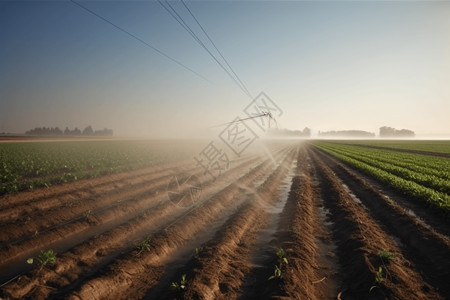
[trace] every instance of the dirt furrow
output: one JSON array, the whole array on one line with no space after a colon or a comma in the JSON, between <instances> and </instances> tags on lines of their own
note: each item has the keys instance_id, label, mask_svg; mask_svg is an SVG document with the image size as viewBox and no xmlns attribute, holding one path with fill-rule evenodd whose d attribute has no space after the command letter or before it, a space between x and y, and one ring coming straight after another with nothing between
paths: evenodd
<instances>
[{"instance_id":1,"label":"dirt furrow","mask_svg":"<svg viewBox=\"0 0 450 300\"><path fill-rule=\"evenodd\" d=\"M136 186L132 185L125 190L120 190L116 193L111 195L107 195L98 199L88 201L81 205L75 207L71 207L46 214L42 217L34 216L32 221L24 225L19 223L4 227L5 229L0 235L5 235L5 239L10 238L9 242L1 244L0 254L3 254L3 263L6 263L20 253L22 253L21 249L26 249L28 253L35 250L34 245L41 246L49 245L67 233L74 235L84 231L92 225L102 224L102 227L109 228L104 223L116 224L133 217L140 211L156 204L161 201L165 194L169 180L173 177L173 174L147 182L140 182ZM196 175L200 176L203 172L196 168ZM248 158L250 160L242 162L244 164L251 163L252 159ZM96 231L91 234L99 234Z\"/></svg>"},{"instance_id":2,"label":"dirt furrow","mask_svg":"<svg viewBox=\"0 0 450 300\"><path fill-rule=\"evenodd\" d=\"M203 202L201 206L195 209L164 230L155 235L150 244L150 251L142 252L140 256L135 255L137 250L116 261L107 268L106 274L97 277L85 282L77 292L72 293L69 299L83 299L87 297L94 299L101 299L113 297L117 299L126 299L142 297L147 289L155 283L160 275L160 273L155 271L161 269L161 260L167 257L210 224L226 211L233 207L235 201L239 196L242 190L238 185L233 183L223 189L217 194ZM251 171L239 179L238 178L239 185L247 186L253 182L262 174L270 168L272 164L271 161L266 161L263 165Z\"/></svg>"},{"instance_id":3,"label":"dirt furrow","mask_svg":"<svg viewBox=\"0 0 450 300\"><path fill-rule=\"evenodd\" d=\"M46 189L41 189L34 191L35 198L20 204L8 205L0 211L0 226L5 227L14 224L33 224L40 221L41 225L37 227L48 227L64 222L61 218L70 218L70 215L77 216L75 215L88 211L90 206L99 207L113 203L117 193L133 192L138 188L144 188L161 180L172 177L177 174L191 172L194 168L194 162L191 160L168 164L167 167L162 166L142 169L105 176L87 181L91 184L83 184L83 180L69 184L58 186L53 186ZM24 192L16 195L9 195L1 201L5 202L28 198L28 192ZM248 156L236 159L230 163L233 165L237 165L250 158ZM3 236L0 236L0 242L6 242ZM80 186L74 191L73 185ZM39 232L39 228L35 229Z\"/></svg>"},{"instance_id":4,"label":"dirt furrow","mask_svg":"<svg viewBox=\"0 0 450 300\"><path fill-rule=\"evenodd\" d=\"M400 206L395 203L393 199L388 199L369 184L340 163L321 152L317 151L318 154L336 174L362 202L369 210L370 215L377 220L384 228L389 233L397 237L401 242L401 247L406 257L413 262L419 267L427 281L437 288L444 297L450 298L450 287L448 283L450 279L450 243L447 237L438 234L434 231L415 218L407 214Z\"/></svg>"},{"instance_id":5,"label":"dirt furrow","mask_svg":"<svg viewBox=\"0 0 450 300\"><path fill-rule=\"evenodd\" d=\"M176 217L183 210L174 210L173 204L168 201L154 208L154 204L161 203L167 196L164 192L155 197L151 198L143 198L144 203L147 202L147 211L143 207L139 209L135 208L131 210L139 215L133 219L127 220L119 227L114 229L110 232L106 232L106 239L103 234L93 239L98 242L89 241L80 247L86 249L87 253L78 248L71 252L78 253L74 257L83 252L81 259L92 259L92 256L99 256L99 258L110 255L111 250L116 251L120 244L135 231L136 227L146 229L154 223L156 227L158 219L166 222ZM242 170L256 163L258 158L254 158L230 170L222 175L222 181L228 181L235 178L238 174L242 174ZM116 224L120 223L118 218L117 211L104 211L114 223L110 226L104 223L106 219L102 219L100 215L93 216L97 225L103 229L99 233L105 231L108 227L112 227ZM85 240L89 236L83 235L76 239L70 238L71 242L76 244L78 240ZM63 260L58 259L58 267L61 272L68 268L62 267L64 264ZM56 233L54 238L66 239L70 237L61 233ZM69 270L73 264L80 260L73 259L69 253ZM82 224L87 227L93 225L89 220L80 220ZM130 210L128 203L120 209ZM67 228L64 232L69 232L73 235L74 232ZM23 280L21 284L28 285L24 283L29 279ZM214 185L218 186L221 182L215 182ZM49 236L44 240L49 242ZM208 195L208 188L204 192ZM72 274L71 277L76 277L76 274ZM39 245L43 248L42 241ZM213 182L208 178L210 184ZM42 273L39 277L43 277Z\"/></svg>"},{"instance_id":6,"label":"dirt furrow","mask_svg":"<svg viewBox=\"0 0 450 300\"><path fill-rule=\"evenodd\" d=\"M338 252L343 274L342 291L337 295L342 298L357 299L365 298L370 299L386 298L405 299L443 299L429 284L425 282L413 263L405 258L392 237L382 230L361 205L355 201L336 176L314 152L310 152L325 203L330 211L334 225L333 236L338 247ZM393 260L382 259L379 250L387 251L394 256Z\"/></svg>"},{"instance_id":7,"label":"dirt furrow","mask_svg":"<svg viewBox=\"0 0 450 300\"><path fill-rule=\"evenodd\" d=\"M49 285L62 287L72 285L83 276L88 275L115 258L120 252L131 247L126 245L132 240L133 245L138 244L131 238L137 238L144 239L146 235L150 232L174 219L179 215L183 213L182 209L175 209L171 203L165 202L164 204L144 211L142 215L88 241L75 248L59 257L56 268L45 268L39 271L35 271L29 276L23 276L18 280L8 285L4 290L15 298L19 298L33 289L32 296L39 298L45 298L37 295L47 295L53 290L47 286ZM210 186L205 186L204 191L205 197L212 195L218 190L223 183L235 180L236 176L241 175L243 170L257 163L257 159L252 159L248 162L245 162L223 174L217 182L210 182ZM282 151L275 155L283 155ZM44 283L48 281L48 285Z\"/></svg>"},{"instance_id":8,"label":"dirt furrow","mask_svg":"<svg viewBox=\"0 0 450 300\"><path fill-rule=\"evenodd\" d=\"M258 187L259 193L240 208L223 226L212 240L201 246L199 252L187 265L196 266L186 274L189 278L186 291L182 295L184 299L232 299L238 296L245 276L251 269L249 257L259 231L266 225L268 217L266 206L276 203L279 199L277 188L288 172L295 152L291 152L270 176ZM151 295L147 298L167 298L168 295Z\"/></svg>"},{"instance_id":9,"label":"dirt furrow","mask_svg":"<svg viewBox=\"0 0 450 300\"><path fill-rule=\"evenodd\" d=\"M145 198L152 195L156 196L161 193L164 194L167 189L168 181L173 178L175 170L171 169L167 172L163 172L158 174L150 174L149 178L141 177L132 182L128 181L123 181L119 184L128 186L122 190L121 188L115 189L116 182L112 182L108 188L108 193L104 194L99 194L98 197L91 196L84 198L77 199L76 204L63 206L60 208L45 212L37 212L28 216L26 221L17 220L13 223L1 226L6 230L0 232L0 246L6 246L19 243L36 236L56 229L69 223L81 220L87 215L91 215L96 216L113 207L123 205L130 206L135 202L147 201ZM199 177L203 172L196 167L194 175ZM252 158L247 158L240 163L250 162ZM77 195L67 195L75 198L81 192L77 192ZM178 172L190 172L182 170ZM125 205L121 202L127 202Z\"/></svg>"},{"instance_id":10,"label":"dirt furrow","mask_svg":"<svg viewBox=\"0 0 450 300\"><path fill-rule=\"evenodd\" d=\"M79 197L72 195L70 196L76 199L66 203L66 205L46 211L31 211L27 214L25 222L16 221L13 223L1 225L5 230L0 233L0 243L13 244L17 243L16 239L24 240L33 236L44 233L46 231L53 230L63 225L72 220L74 221L83 217L85 213L96 215L108 209L119 205L125 199L131 199L126 203L131 206L133 201L138 201L145 197L164 192L167 187L168 182L173 176L172 170L161 174L156 174L148 178L141 177L137 180L126 182L127 187L116 189L111 183L110 192L103 194L92 193L87 192L87 197ZM199 170L196 175L201 173Z\"/></svg>"},{"instance_id":11,"label":"dirt furrow","mask_svg":"<svg viewBox=\"0 0 450 300\"><path fill-rule=\"evenodd\" d=\"M319 216L320 196L315 185L313 173L304 147L301 147L297 160L297 174L293 179L286 206L284 210L279 230L279 243L286 252L289 263L282 278L281 287L281 294L293 299L333 299L337 294L337 282L335 274L338 270L335 262L328 256L333 255L327 251L330 237L326 227L321 221Z\"/></svg>"},{"instance_id":12,"label":"dirt furrow","mask_svg":"<svg viewBox=\"0 0 450 300\"><path fill-rule=\"evenodd\" d=\"M170 169L175 170L181 168L185 168L192 164L192 160L185 160L181 161L175 162L140 169L107 175L95 178L82 179L74 182L51 186L48 188L42 188L30 191L25 191L18 194L10 194L1 197L0 206L1 211L4 211L8 208L12 208L20 206L26 208L27 204L31 205L42 202L44 207L57 206L59 203L45 204L45 201L53 202L53 199L64 199L64 195L76 195L80 190L83 191L94 189L100 193L104 192L105 185L108 186L113 182L117 182L119 183L125 180L129 180L153 174L157 174ZM9 215L0 214L0 220ZM60 202L63 206L65 203Z\"/></svg>"},{"instance_id":13,"label":"dirt furrow","mask_svg":"<svg viewBox=\"0 0 450 300\"><path fill-rule=\"evenodd\" d=\"M19 241L12 243L4 244L0 251L0 255L2 255L2 263L7 263L19 255L23 255L30 254L38 249L51 247L56 242L63 239L68 239L85 231L84 237L88 237L99 233L98 230L103 231L134 217L144 209L155 206L165 197L164 193L155 196L155 187L151 185L149 190L145 187L132 192L120 193L106 200L112 200L111 205L96 208L96 206L90 211L93 215L87 216L80 212L76 218L61 223L42 232L36 231L36 235L26 235ZM165 178L163 182L156 187L156 191L163 191L171 178ZM29 223L28 227L35 230L35 226ZM78 240L74 239L71 243L76 244ZM93 226L100 229L96 230L91 230Z\"/></svg>"}]
</instances>

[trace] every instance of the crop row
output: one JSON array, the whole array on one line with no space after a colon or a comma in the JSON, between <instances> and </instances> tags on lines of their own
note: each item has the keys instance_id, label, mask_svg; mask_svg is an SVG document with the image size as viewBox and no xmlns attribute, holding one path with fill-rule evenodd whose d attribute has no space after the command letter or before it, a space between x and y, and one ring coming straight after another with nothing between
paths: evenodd
<instances>
[{"instance_id":1,"label":"crop row","mask_svg":"<svg viewBox=\"0 0 450 300\"><path fill-rule=\"evenodd\" d=\"M349 153L357 154L359 156L363 156L368 158L372 158L391 164L414 171L425 174L433 175L450 181L450 160L440 157L426 156L414 154L390 151L390 150L368 148L364 148L364 151L361 151L361 147L355 146L349 147L349 145L337 144L333 148L336 150L341 149Z\"/></svg>"},{"instance_id":2,"label":"crop row","mask_svg":"<svg viewBox=\"0 0 450 300\"><path fill-rule=\"evenodd\" d=\"M450 141L446 140L374 140L367 140L361 141L355 140L357 141L345 141L346 144L361 144L369 146L385 147L390 148L409 150L416 150L421 151L441 153L445 153L450 154Z\"/></svg>"},{"instance_id":3,"label":"crop row","mask_svg":"<svg viewBox=\"0 0 450 300\"><path fill-rule=\"evenodd\" d=\"M424 200L431 204L447 211L450 210L450 183L446 179L413 170L415 166L412 162L405 163L404 167L397 166L394 162L399 163L404 162L404 157L410 157L410 154L404 156L404 153L392 152L392 162L387 162L384 158L379 159L376 154L369 155L372 151L377 151L381 153L385 150L375 150L357 146L326 142L315 142L314 145L318 148L355 167L375 177L384 183L393 187L412 197ZM417 161L423 160L427 161L428 157L421 155L417 155ZM430 163L429 169L433 168L438 169L443 166L436 166ZM448 172L448 166L444 171ZM384 155L380 154L381 158Z\"/></svg>"},{"instance_id":4,"label":"crop row","mask_svg":"<svg viewBox=\"0 0 450 300\"><path fill-rule=\"evenodd\" d=\"M433 164L428 157L424 157L415 155L417 159L409 160L408 155L404 155L401 153L395 153L383 150L363 149L340 145L335 145L332 149L337 152L345 155L398 176L444 193L450 194L450 183L449 179L450 172L446 171L450 165L448 159L441 159L441 162ZM426 165L428 162L428 166L420 166L422 165Z\"/></svg>"},{"instance_id":5,"label":"crop row","mask_svg":"<svg viewBox=\"0 0 450 300\"><path fill-rule=\"evenodd\" d=\"M8 143L0 144L0 195L10 193L72 181L83 178L90 178L102 175L149 166L180 159L187 158L187 152L173 149L183 149L183 147L174 147L166 142L132 141L73 141L69 142L41 142L19 143Z\"/></svg>"}]
</instances>

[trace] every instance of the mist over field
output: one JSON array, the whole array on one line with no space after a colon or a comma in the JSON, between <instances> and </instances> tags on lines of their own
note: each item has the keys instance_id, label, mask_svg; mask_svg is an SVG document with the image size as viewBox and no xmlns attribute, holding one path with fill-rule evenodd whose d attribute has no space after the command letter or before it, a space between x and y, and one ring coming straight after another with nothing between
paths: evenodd
<instances>
[{"instance_id":1,"label":"mist over field","mask_svg":"<svg viewBox=\"0 0 450 300\"><path fill-rule=\"evenodd\" d=\"M283 114L274 114L278 127L293 130L311 129L312 137L319 137L319 132L357 130L378 134L381 126L412 130L419 138L440 138L450 136L450 87L450 31L450 2L436 1L402 2L355 1L315 2L306 1L278 2L193 1L161 3L157 1L0 1L0 132L21 134L36 127L54 127L84 130L88 125L97 130L112 129L115 137L204 138L217 137L224 128L217 125L248 117L244 110L262 92L272 99ZM259 136L266 134L256 126Z\"/></svg>"}]
</instances>

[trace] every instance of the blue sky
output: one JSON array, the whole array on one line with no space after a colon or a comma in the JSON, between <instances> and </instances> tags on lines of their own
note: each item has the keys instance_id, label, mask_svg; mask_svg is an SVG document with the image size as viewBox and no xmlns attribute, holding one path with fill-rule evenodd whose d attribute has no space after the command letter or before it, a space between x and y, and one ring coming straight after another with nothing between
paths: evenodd
<instances>
[{"instance_id":1,"label":"blue sky","mask_svg":"<svg viewBox=\"0 0 450 300\"><path fill-rule=\"evenodd\" d=\"M282 128L301 129L307 126L315 131L357 129L378 132L378 128L385 125L413 130L420 135L450 135L450 3L429 1L410 2L370 1L292 1L286 2L264 1L186 1L189 6L254 97L262 90L273 99L284 112L277 122ZM214 61L156 1L79 1L83 5L201 74L206 81L69 1L0 1L0 131L21 132L39 126L114 128L116 135L183 136L211 133L210 126L233 120L237 116L245 116L242 111L251 99L240 90ZM180 2L170 2L200 36L201 32Z\"/></svg>"}]
</instances>

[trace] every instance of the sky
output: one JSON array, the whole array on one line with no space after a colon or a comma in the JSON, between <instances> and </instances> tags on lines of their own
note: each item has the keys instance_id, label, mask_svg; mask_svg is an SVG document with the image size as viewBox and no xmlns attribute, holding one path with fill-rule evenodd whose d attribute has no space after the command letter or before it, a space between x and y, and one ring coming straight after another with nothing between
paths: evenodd
<instances>
[{"instance_id":1,"label":"sky","mask_svg":"<svg viewBox=\"0 0 450 300\"><path fill-rule=\"evenodd\" d=\"M315 134L319 131L356 129L377 133L381 126L412 129L419 136L450 136L450 1L184 1L249 91L247 96L218 64L177 22L157 1L78 1L97 16L68 0L40 1L8 1L0 0L0 132L22 133L35 127L83 128L90 125L95 129L112 128L116 136L182 137L217 134L221 130L216 125L232 121L236 117L245 118L244 108L262 91L283 111L277 118L278 127L299 130L309 126ZM216 57L220 58L181 2L171 1L173 7ZM182 66L165 56L180 62Z\"/></svg>"}]
</instances>

